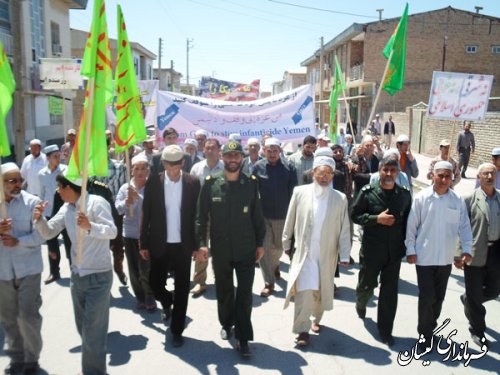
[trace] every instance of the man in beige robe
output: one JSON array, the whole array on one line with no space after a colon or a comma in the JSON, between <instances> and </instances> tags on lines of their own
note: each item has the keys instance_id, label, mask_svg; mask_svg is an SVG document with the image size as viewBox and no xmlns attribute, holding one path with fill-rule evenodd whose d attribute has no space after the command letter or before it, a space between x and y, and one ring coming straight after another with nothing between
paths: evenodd
<instances>
[{"instance_id":1,"label":"man in beige robe","mask_svg":"<svg viewBox=\"0 0 500 375\"><path fill-rule=\"evenodd\" d=\"M295 238L295 250L292 259L285 303L285 309L289 304L290 300L294 296L295 306L293 332L297 334L296 343L299 347L309 345L309 329L318 334L320 327L319 323L325 310L331 310L333 306L334 285L333 281L338 259L340 252L340 265L348 266L351 246L347 198L344 194L333 189L332 184L335 167L335 162L332 158L321 156L315 158L313 166L313 183L295 188L288 210L282 239L284 251L291 252L291 238Z\"/></svg>"}]
</instances>

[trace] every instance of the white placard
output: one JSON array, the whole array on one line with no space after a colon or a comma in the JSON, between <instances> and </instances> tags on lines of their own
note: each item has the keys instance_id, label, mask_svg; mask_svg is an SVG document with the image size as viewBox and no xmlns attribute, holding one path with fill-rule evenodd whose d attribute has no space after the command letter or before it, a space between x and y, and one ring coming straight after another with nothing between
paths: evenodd
<instances>
[{"instance_id":1,"label":"white placard","mask_svg":"<svg viewBox=\"0 0 500 375\"><path fill-rule=\"evenodd\" d=\"M83 89L83 79L80 73L82 59L58 58L45 58L40 60L40 84L44 90L76 90Z\"/></svg>"},{"instance_id":2,"label":"white placard","mask_svg":"<svg viewBox=\"0 0 500 375\"><path fill-rule=\"evenodd\" d=\"M434 71L429 100L428 113L428 117L442 119L475 121L484 119L487 110L493 79L492 75L458 73Z\"/></svg>"}]
</instances>

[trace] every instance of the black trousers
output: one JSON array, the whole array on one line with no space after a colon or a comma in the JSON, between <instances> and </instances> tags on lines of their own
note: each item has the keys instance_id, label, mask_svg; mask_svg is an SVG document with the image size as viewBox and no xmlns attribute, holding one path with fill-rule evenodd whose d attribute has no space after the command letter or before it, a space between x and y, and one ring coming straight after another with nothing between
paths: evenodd
<instances>
[{"instance_id":1,"label":"black trousers","mask_svg":"<svg viewBox=\"0 0 500 375\"><path fill-rule=\"evenodd\" d=\"M488 250L486 264L482 267L468 266L464 266L465 287L465 302L464 306L465 314L469 322L471 334L472 333L482 337L486 328L485 318L486 314L486 310L482 303L498 298L500 291L500 240L497 241L488 246Z\"/></svg>"},{"instance_id":2,"label":"black trousers","mask_svg":"<svg viewBox=\"0 0 500 375\"><path fill-rule=\"evenodd\" d=\"M459 170L460 168L463 175L466 171L468 167L469 161L470 160L471 148L460 148L459 151Z\"/></svg>"},{"instance_id":3,"label":"black trousers","mask_svg":"<svg viewBox=\"0 0 500 375\"><path fill-rule=\"evenodd\" d=\"M156 300L160 302L164 310L173 304L172 317L170 328L173 334L182 334L185 327L185 323L190 283L191 253L185 251L180 243L174 244L165 244L165 252L159 257L155 257L151 258L150 285ZM167 274L171 269L174 273L174 297L172 293L166 289Z\"/></svg>"},{"instance_id":4,"label":"black trousers","mask_svg":"<svg viewBox=\"0 0 500 375\"><path fill-rule=\"evenodd\" d=\"M420 266L416 265L417 281L419 289L418 306L418 325L417 329L420 336L422 334L427 338L431 337L435 328L437 327L437 320L439 317L442 309L442 305L445 297L448 280L451 273L452 265L438 266Z\"/></svg>"},{"instance_id":5,"label":"black trousers","mask_svg":"<svg viewBox=\"0 0 500 375\"><path fill-rule=\"evenodd\" d=\"M253 329L251 321L252 301L252 290L255 272L255 259L250 259L247 261L240 261L236 262L229 260L223 256L217 256L215 249L212 254L213 267L214 271L219 322L224 327L230 327L235 326L235 335L236 339L243 341L253 340ZM233 272L236 272L237 283L236 294L234 289L233 276Z\"/></svg>"}]
</instances>

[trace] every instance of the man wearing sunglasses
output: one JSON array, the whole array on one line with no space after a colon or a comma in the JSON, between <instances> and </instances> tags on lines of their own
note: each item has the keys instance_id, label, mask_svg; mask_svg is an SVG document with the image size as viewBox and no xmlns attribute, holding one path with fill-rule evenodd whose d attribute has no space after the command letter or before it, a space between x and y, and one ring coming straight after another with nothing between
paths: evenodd
<instances>
[{"instance_id":1,"label":"man wearing sunglasses","mask_svg":"<svg viewBox=\"0 0 500 375\"><path fill-rule=\"evenodd\" d=\"M0 222L0 321L5 337L5 354L10 357L10 365L5 369L4 374L36 374L39 368L38 361L42 347L41 330L42 318L39 312L42 303L40 286L43 267L41 252L41 245L44 241L40 235L33 226L31 219L34 208L40 201L37 197L22 190L23 180L19 169L15 163L4 163L1 168L3 178L4 198L7 214Z\"/></svg>"}]
</instances>

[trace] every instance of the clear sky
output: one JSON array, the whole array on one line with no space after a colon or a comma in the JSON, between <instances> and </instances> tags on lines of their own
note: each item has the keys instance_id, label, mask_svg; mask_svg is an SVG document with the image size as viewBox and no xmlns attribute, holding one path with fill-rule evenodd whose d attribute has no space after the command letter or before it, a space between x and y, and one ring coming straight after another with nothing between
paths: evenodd
<instances>
[{"instance_id":1,"label":"clear sky","mask_svg":"<svg viewBox=\"0 0 500 375\"><path fill-rule=\"evenodd\" d=\"M229 81L248 83L255 79L261 79L261 90L270 90L272 83L282 79L284 71L299 68L300 63L312 55L320 45L320 36L324 37L325 44L353 23L363 23L378 20L378 8L384 9L382 18L398 17L402 14L406 0L352 0L348 1L322 0L106 0L109 37L116 38L116 6L118 2L122 7L130 40L141 44L158 55L158 38L163 38L162 67L170 67L170 60L174 60L174 68L183 74L183 83L186 78L186 38L193 39L189 67L190 83L197 83L202 76L210 76ZM409 0L409 14L418 13L450 6L463 10L474 11L475 5L484 7L480 13L500 17L500 0ZM70 10L70 27L89 31L94 0L89 0L87 10ZM319 10L303 8L312 7Z\"/></svg>"}]
</instances>

